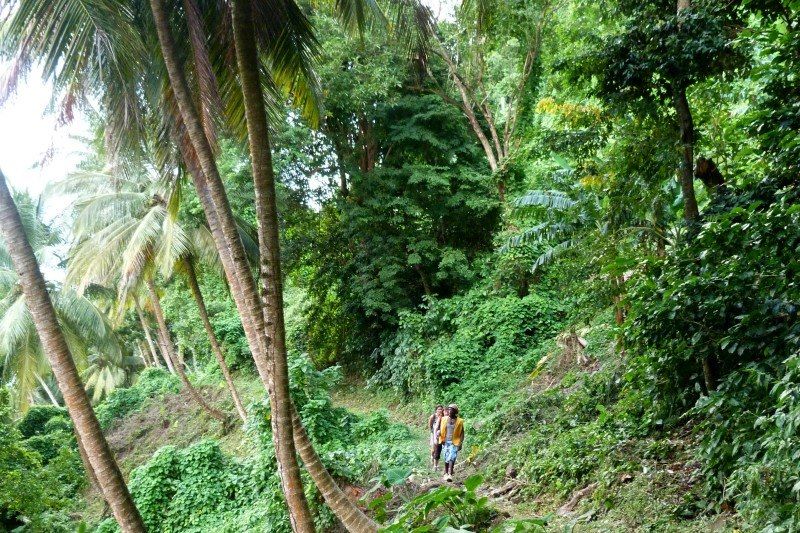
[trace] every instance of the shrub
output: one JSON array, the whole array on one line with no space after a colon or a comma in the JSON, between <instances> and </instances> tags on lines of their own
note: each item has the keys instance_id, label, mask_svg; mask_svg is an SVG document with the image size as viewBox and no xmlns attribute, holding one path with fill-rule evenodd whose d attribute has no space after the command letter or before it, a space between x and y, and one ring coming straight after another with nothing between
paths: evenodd
<instances>
[{"instance_id":1,"label":"shrub","mask_svg":"<svg viewBox=\"0 0 800 533\"><path fill-rule=\"evenodd\" d=\"M168 393L176 393L180 391L180 382L179 378L162 369L148 368L141 373L135 385L129 388L117 389L107 396L105 400L94 409L102 427L107 430L117 420L133 412L140 410L148 399L158 397Z\"/></svg>"},{"instance_id":2,"label":"shrub","mask_svg":"<svg viewBox=\"0 0 800 533\"><path fill-rule=\"evenodd\" d=\"M46 506L41 496L45 489L41 480L37 477L37 472L41 467L40 459L37 453L19 443L19 433L4 426L0 432L0 518L3 523L13 524L18 522L17 517L34 517Z\"/></svg>"},{"instance_id":3,"label":"shrub","mask_svg":"<svg viewBox=\"0 0 800 533\"><path fill-rule=\"evenodd\" d=\"M544 294L531 294L524 296L497 294L484 287L479 287L462 296L430 302L424 314L409 312L402 315L399 331L381 346L382 367L370 380L371 386L388 386L402 392L427 394L431 390L441 391L437 401L457 401L464 412L476 413L484 411L485 405L498 395L497 382L513 386L524 373L531 372L542 353L536 349L539 343L552 336L564 326L565 309L560 303Z\"/></svg>"},{"instance_id":4,"label":"shrub","mask_svg":"<svg viewBox=\"0 0 800 533\"><path fill-rule=\"evenodd\" d=\"M800 471L798 464L800 413L800 373L798 367L800 340L800 290L796 252L800 244L800 190L792 183L767 180L743 190L719 195L705 213L705 220L666 260L646 264L633 293L633 321L627 333L632 347L641 354L632 360L632 377L655 401L653 411L674 421L687 412L698 419L702 442L699 452L706 489L711 501L731 501L752 525L767 526L766 531L791 531L800 527ZM702 362L707 361L717 388L704 385Z\"/></svg>"},{"instance_id":5,"label":"shrub","mask_svg":"<svg viewBox=\"0 0 800 533\"><path fill-rule=\"evenodd\" d=\"M627 338L642 357L634 361L642 378L651 382L654 396L667 411L673 405L683 406L683 411L664 412L674 417L681 414L695 402L704 386L702 363L708 360L718 380L750 363L772 359L783 361L797 348L800 331L798 316L800 289L796 280L798 269L796 250L800 243L800 190L793 186L783 186L778 182L766 181L745 191L718 198L701 225L664 260L646 263L632 293L632 322Z\"/></svg>"},{"instance_id":6,"label":"shrub","mask_svg":"<svg viewBox=\"0 0 800 533\"><path fill-rule=\"evenodd\" d=\"M732 501L748 522L754 526L769 524L770 531L792 531L800 527L800 463L797 458L800 444L800 352L778 364L752 363L728 376L714 394L701 400L692 412L703 420L699 428L703 435L700 451L707 491L713 500Z\"/></svg>"},{"instance_id":7,"label":"shrub","mask_svg":"<svg viewBox=\"0 0 800 533\"><path fill-rule=\"evenodd\" d=\"M30 408L22 419L18 422L17 427L21 434L26 438L46 432L45 427L46 423L55 417L64 417L68 418L68 414L65 408L49 405L35 405Z\"/></svg>"},{"instance_id":8,"label":"shrub","mask_svg":"<svg viewBox=\"0 0 800 533\"><path fill-rule=\"evenodd\" d=\"M68 447L74 445L74 439L71 433L67 433L62 431L58 431L52 433L36 435L23 441L27 447L37 452L40 456L43 464L49 463L51 459L55 458L63 447Z\"/></svg>"}]
</instances>

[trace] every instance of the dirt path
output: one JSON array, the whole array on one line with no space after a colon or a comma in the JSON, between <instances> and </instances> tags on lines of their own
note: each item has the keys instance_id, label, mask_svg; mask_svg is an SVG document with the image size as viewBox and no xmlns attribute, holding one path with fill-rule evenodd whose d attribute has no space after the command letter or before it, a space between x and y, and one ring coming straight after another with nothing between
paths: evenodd
<instances>
[{"instance_id":1,"label":"dirt path","mask_svg":"<svg viewBox=\"0 0 800 533\"><path fill-rule=\"evenodd\" d=\"M430 460L430 451L428 433L425 427L429 414L421 403L405 402L395 394L385 391L367 391L364 382L349 381L332 392L332 399L335 405L343 407L358 414L367 415L378 409L386 409L389 413L392 421L406 425L414 436L419 448L420 464L414 465L414 472L408 482L416 487L414 492L421 493L433 490L444 485L463 487L467 478L478 473L483 474L481 465L474 462L468 462L466 450L459 455L454 470L453 481L444 481L444 462L440 461L438 469L434 472ZM512 480L497 486L485 482L478 490L479 494L488 497L492 505L505 515L514 516L529 513L520 513L515 503L510 501L522 487Z\"/></svg>"}]
</instances>

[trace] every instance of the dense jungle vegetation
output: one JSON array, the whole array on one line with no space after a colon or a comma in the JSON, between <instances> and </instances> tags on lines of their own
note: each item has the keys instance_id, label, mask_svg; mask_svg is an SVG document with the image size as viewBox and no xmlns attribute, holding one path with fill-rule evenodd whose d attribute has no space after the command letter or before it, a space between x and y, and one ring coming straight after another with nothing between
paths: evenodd
<instances>
[{"instance_id":1,"label":"dense jungle vegetation","mask_svg":"<svg viewBox=\"0 0 800 533\"><path fill-rule=\"evenodd\" d=\"M80 168L49 184L41 197L0 185L0 532L355 531L799 531L800 515L800 4L797 0L466 0L439 5L411 0L233 0L225 1L5 0L0 3L3 105L27 96L15 90L26 77L43 76L53 91L51 110L64 124L81 115L92 125ZM452 483L430 469L425 424L435 405L456 402L466 422L466 438ZM37 265L56 255L59 267L42 273ZM69 205L55 224L47 205Z\"/></svg>"}]
</instances>

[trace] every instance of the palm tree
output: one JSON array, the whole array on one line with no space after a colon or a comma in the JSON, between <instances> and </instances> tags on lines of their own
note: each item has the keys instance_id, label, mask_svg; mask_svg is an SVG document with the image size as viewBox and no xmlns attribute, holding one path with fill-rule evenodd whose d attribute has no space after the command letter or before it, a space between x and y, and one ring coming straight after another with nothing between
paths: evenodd
<instances>
[{"instance_id":1,"label":"palm tree","mask_svg":"<svg viewBox=\"0 0 800 533\"><path fill-rule=\"evenodd\" d=\"M206 401L190 382L174 347L154 280L156 268L170 275L177 264L195 261L197 244L177 220L179 196L176 184L149 177L116 177L103 173L78 173L54 186L59 190L78 195L75 204L76 216L72 231L76 241L69 258L67 279L84 288L90 283L107 283L119 278L119 301L124 302L129 299L129 293L141 285L145 287L155 316L164 357L168 367L176 372L191 395L212 417L225 422L225 415ZM244 411L221 351L214 351L215 355L221 367L238 412L242 416ZM209 323L208 333L213 347L218 344ZM204 302L197 300L198 308L205 309ZM203 296L193 291L196 299ZM136 297L133 304L138 305Z\"/></svg>"},{"instance_id":2,"label":"palm tree","mask_svg":"<svg viewBox=\"0 0 800 533\"><path fill-rule=\"evenodd\" d=\"M284 492L287 496L293 525L297 530L314 531L300 487L299 472L292 464L296 462L291 450L293 441L311 475L329 506L348 529L354 531L374 531L378 526L347 498L321 463L291 404L287 401L291 424L285 417L287 406L276 405L276 388L288 385L281 380L273 381L273 371L279 373L285 364L285 346L280 351L271 342L283 328L282 317L277 317L277 297L262 307L254 282L242 272L247 271L241 242L236 236L229 204L214 158L212 147L203 130L201 117L197 110L177 49L163 1L151 0L150 4L163 56L187 140L182 149L214 236L228 279L235 288L234 294L259 374L270 392L270 398L276 418L274 436ZM280 274L276 245L269 248L272 229L277 233L277 216L268 215L268 177L264 173L273 170L265 162L269 155L269 144L265 150L253 158L255 184L259 192L259 244L262 256L260 261L263 280L272 263L271 289L279 294L280 286L273 275ZM276 17L264 21L260 28L272 29L276 37L289 33L291 37L272 40L271 59L297 73L307 49L296 44L308 45L311 33L304 34L302 11L296 10L286 21ZM250 100L245 109L249 129L258 128L265 134L264 121L249 124L250 119L258 120L260 103L253 101L262 93L246 89L243 82L245 101ZM258 12L234 3L234 16L240 23ZM237 61L241 54L238 49L244 46L251 62L256 53L252 37L244 37L251 40L248 45L237 42ZM250 140L252 146L264 138L253 135ZM247 86L251 89L259 83L256 76ZM297 35L293 35L281 28L292 28ZM279 394L279 399L288 399L288 395ZM277 429L279 423L287 426ZM250 77L254 74L249 65Z\"/></svg>"},{"instance_id":3,"label":"palm tree","mask_svg":"<svg viewBox=\"0 0 800 533\"><path fill-rule=\"evenodd\" d=\"M172 363L185 387L197 403L213 417L224 424L227 422L227 417L219 410L209 404L191 383L187 376L183 362L176 352L168 330L160 300L152 276L148 276L145 281L164 346L165 354Z\"/></svg>"},{"instance_id":4,"label":"palm tree","mask_svg":"<svg viewBox=\"0 0 800 533\"><path fill-rule=\"evenodd\" d=\"M6 183L4 175L0 171L0 227L7 249L21 282L23 294L42 344L52 367L69 413L72 419L80 442L86 450L91 468L97 478L103 495L122 530L126 532L144 532L145 528L140 515L131 497L118 466L103 434L79 375L47 290L47 285L40 271L33 249L28 241L23 224Z\"/></svg>"},{"instance_id":5,"label":"palm tree","mask_svg":"<svg viewBox=\"0 0 800 533\"><path fill-rule=\"evenodd\" d=\"M160 361L163 359L170 373L175 374L174 368L172 368L170 360L158 349L156 347L150 332L150 327L143 310L137 295L133 294L131 299L133 300L135 310L143 332L154 364L158 367L164 368Z\"/></svg>"},{"instance_id":6,"label":"palm tree","mask_svg":"<svg viewBox=\"0 0 800 533\"><path fill-rule=\"evenodd\" d=\"M159 368L163 368L159 354L159 353L152 339L149 326L137 297L134 294L133 298L135 310L141 326L153 364Z\"/></svg>"},{"instance_id":7,"label":"palm tree","mask_svg":"<svg viewBox=\"0 0 800 533\"><path fill-rule=\"evenodd\" d=\"M130 213L132 217L144 224L153 224L152 232L142 228L141 232L151 234L150 241L146 240L144 245L114 239L118 244L128 247L121 253L122 261L111 271L134 272L142 267L125 261L125 257L133 258L147 253L152 248L158 249L154 256L160 259L162 272L167 276L177 273L183 274L194 299L214 355L219 365L241 421L246 421L246 412L234 383L221 346L212 327L197 276L197 263L203 262L217 268L219 260L208 230L203 226L186 229L177 216L180 182L165 183L155 180L141 180L141 184L130 180L117 180L108 175L92 173L83 173L74 175L57 187L70 192L82 191L77 203L78 209L85 217L76 223L76 236L83 234L100 235L95 231L105 224L103 217L121 212ZM92 267L81 267L84 257L92 256L91 262L107 260L101 255L116 254L121 252L98 240L87 246L86 251L77 262L76 269ZM132 300L155 361L158 361L143 311L135 294ZM158 328L163 352L175 354L168 335L163 328ZM172 357L164 356L165 361L171 372L175 373L176 367ZM161 308L159 302L148 289L154 312ZM248 230L241 223L239 229L244 239L249 240ZM91 254L93 246L103 247L103 254ZM165 210L167 215L149 216L154 210L161 211ZM120 189L122 183L128 183L124 190ZM139 251L133 250L130 246L139 246ZM135 195L130 189L139 190ZM179 244L168 246L171 241ZM156 200L165 197L166 201ZM125 231L140 231L129 229Z\"/></svg>"},{"instance_id":8,"label":"palm tree","mask_svg":"<svg viewBox=\"0 0 800 533\"><path fill-rule=\"evenodd\" d=\"M181 11L161 0L149 0L152 21L142 19L130 23L136 28L132 33L102 26L106 21L76 9L53 11L46 0L16 0L29 5L23 17L15 17L6 28L11 51L27 59L45 57L55 65L61 60L70 67L69 74L84 81L95 71L82 68L77 58L95 58L97 54L88 38L75 41L60 38L61 33L38 29L76 25L82 29L78 34L113 40L123 33L133 40L149 37L153 22L170 84L166 87L159 76L160 64L153 65L143 55L138 58L140 76L125 76L124 69L105 69L107 60L95 63L103 74L91 77L92 81L103 80L98 86L102 94L112 92L132 79L144 79L144 95L152 97L165 112L158 113L157 123L168 122L164 127L158 126L165 139L159 146L174 142L193 180L232 292L260 376L274 401L272 381L271 348L262 305L215 161L213 141L207 132L211 120L204 111L213 98L196 95L189 83L183 57L194 57L196 66L192 79L196 81L208 77L197 58L207 53L201 39L189 38L184 27L180 44L190 43L193 51L180 50L173 35L169 13ZM307 65L309 37L313 37L302 13L293 2L254 3L254 25L259 33L259 42L271 46L273 52L266 66L278 75L265 83L270 87L283 87L291 93L304 86L302 74L308 72ZM341 491L322 464L292 407L292 431L275 432L276 449L281 449L280 439L292 437L305 464L329 505L349 530L374 530L378 527ZM236 103L243 97L235 82L220 80L220 93L224 95L229 120L242 122ZM372 1L347 0L336 4L351 22L364 22L366 13L375 7ZM216 15L219 21L230 21L226 3L210 2L201 9L206 18ZM214 34L223 37L205 42L221 43L233 51L232 40L224 31ZM111 23L129 24L132 12L125 9ZM111 137L124 136L128 131L118 132L119 121L111 121ZM199 18L190 16L191 9L187 11L187 24L196 27ZM215 64L228 65L223 53ZM307 108L314 100L300 96ZM304 515L301 510L294 510L293 515ZM139 117L138 109L129 116ZM185 5L193 4L194 0L186 0ZM191 31L193 37L203 32ZM112 53L116 48L112 46L107 49ZM413 1L399 3L415 5ZM217 29L226 27L222 22Z\"/></svg>"},{"instance_id":9,"label":"palm tree","mask_svg":"<svg viewBox=\"0 0 800 533\"><path fill-rule=\"evenodd\" d=\"M126 380L130 360L126 358L124 351L104 314L88 298L50 282L48 289L60 325L78 369L93 378L87 384L87 389L93 389L95 401L112 391ZM46 385L50 367L37 335L31 314L26 306L21 286L7 250L0 244L0 376L5 383L13 383L16 390L17 407L22 411L26 410L36 388L40 387L50 401L55 401L56 394ZM38 207L27 194L16 194L16 200L26 233L37 257L42 257L45 246L55 243L54 237L38 217ZM95 375L95 370L103 368L103 372Z\"/></svg>"},{"instance_id":10,"label":"palm tree","mask_svg":"<svg viewBox=\"0 0 800 533\"><path fill-rule=\"evenodd\" d=\"M180 270L185 273L187 283L197 306L199 314L205 330L214 355L219 365L234 402L237 412L244 423L247 419L247 415L234 383L223 352L210 321L204 299L200 287L197 276L194 258L190 256L180 261L179 266Z\"/></svg>"},{"instance_id":11,"label":"palm tree","mask_svg":"<svg viewBox=\"0 0 800 533\"><path fill-rule=\"evenodd\" d=\"M260 278L265 324L267 328L267 342L271 341L273 394L271 423L277 446L276 451L285 496L289 507L294 531L314 531L313 519L304 496L293 438L292 418L292 402L290 394L283 307L277 208L271 146L260 76L260 64L253 25L252 6L249 0L234 0L232 18L238 68L243 93L253 177L258 225Z\"/></svg>"}]
</instances>

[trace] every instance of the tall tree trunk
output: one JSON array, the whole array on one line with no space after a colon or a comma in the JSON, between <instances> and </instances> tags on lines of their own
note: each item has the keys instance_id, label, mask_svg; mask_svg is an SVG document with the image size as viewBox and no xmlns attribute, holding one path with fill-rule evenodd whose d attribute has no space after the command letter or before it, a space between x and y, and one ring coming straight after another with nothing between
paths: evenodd
<instances>
[{"instance_id":1,"label":"tall tree trunk","mask_svg":"<svg viewBox=\"0 0 800 533\"><path fill-rule=\"evenodd\" d=\"M314 480L315 484L322 494L326 502L349 532L363 533L378 532L378 525L364 514L359 507L347 497L327 470L315 450L297 413L294 409L292 413L293 431L296 448L300 455L306 468Z\"/></svg>"},{"instance_id":2,"label":"tall tree trunk","mask_svg":"<svg viewBox=\"0 0 800 533\"><path fill-rule=\"evenodd\" d=\"M694 150L695 134L692 114L686 93L686 87L681 84L673 86L673 98L680 131L682 158L680 173L680 180L684 204L684 218L689 224L697 219L699 214L694 188ZM679 18L678 22L679 26L681 13L691 8L691 0L677 0L677 13Z\"/></svg>"},{"instance_id":3,"label":"tall tree trunk","mask_svg":"<svg viewBox=\"0 0 800 533\"><path fill-rule=\"evenodd\" d=\"M150 276L146 282L157 323L164 345L165 354L168 360L172 362L172 366L177 372L184 386L189 392L193 399L207 412L214 418L225 424L227 420L225 414L208 403L191 383L186 375L184 366L177 356L166 323L154 282Z\"/></svg>"},{"instance_id":4,"label":"tall tree trunk","mask_svg":"<svg viewBox=\"0 0 800 533\"><path fill-rule=\"evenodd\" d=\"M496 154L492 145L483 130L474 111L474 104L465 82L460 76L456 65L441 43L437 43L440 49L437 52L447 65L450 76L456 86L462 101L461 107L469 122L484 151L491 170L494 172L499 168L499 154Z\"/></svg>"},{"instance_id":5,"label":"tall tree trunk","mask_svg":"<svg viewBox=\"0 0 800 533\"><path fill-rule=\"evenodd\" d=\"M156 348L151 335L149 327L137 298L134 301L137 314L149 349L153 361L158 367L162 367Z\"/></svg>"},{"instance_id":6,"label":"tall tree trunk","mask_svg":"<svg viewBox=\"0 0 800 533\"><path fill-rule=\"evenodd\" d=\"M682 159L680 171L680 178L682 193L684 201L684 218L687 223L693 223L699 216L699 210L697 204L694 187L694 128L693 119L686 93L686 86L677 86L674 90L674 100L680 131L682 154ZM702 361L702 369L706 386L708 392L715 390L716 381L715 362L706 356ZM680 25L680 17L683 11L691 9L691 0L677 0L677 12Z\"/></svg>"},{"instance_id":7,"label":"tall tree trunk","mask_svg":"<svg viewBox=\"0 0 800 533\"><path fill-rule=\"evenodd\" d=\"M431 286L425 273L420 264L415 264L413 267L418 274L421 280L425 294L429 297L433 296L433 292Z\"/></svg>"},{"instance_id":8,"label":"tall tree trunk","mask_svg":"<svg viewBox=\"0 0 800 533\"><path fill-rule=\"evenodd\" d=\"M163 357L168 370L171 374L176 375L177 373L174 364L173 358L168 355L168 351L167 344L169 341L164 337L162 329L159 326L157 329L157 337L161 353Z\"/></svg>"},{"instance_id":9,"label":"tall tree trunk","mask_svg":"<svg viewBox=\"0 0 800 533\"><path fill-rule=\"evenodd\" d=\"M247 416L236 388L220 345L209 319L203 296L199 286L194 266L191 262L187 262L187 277L189 286L196 303L198 311L214 355L217 360L230 393L238 413L243 422L246 422Z\"/></svg>"},{"instance_id":10,"label":"tall tree trunk","mask_svg":"<svg viewBox=\"0 0 800 533\"><path fill-rule=\"evenodd\" d=\"M136 346L139 350L139 354L142 361L144 367L147 368L154 366L147 354L147 352L143 346L142 340L138 340L140 341L136 343Z\"/></svg>"},{"instance_id":11,"label":"tall tree trunk","mask_svg":"<svg viewBox=\"0 0 800 533\"><path fill-rule=\"evenodd\" d=\"M693 156L694 144L694 130L693 119L684 87L675 88L674 100L680 131L682 158L679 174L684 203L684 218L689 224L698 218L699 213L694 188L694 160Z\"/></svg>"},{"instance_id":12,"label":"tall tree trunk","mask_svg":"<svg viewBox=\"0 0 800 533\"><path fill-rule=\"evenodd\" d=\"M27 238L18 212L7 187L4 175L0 171L0 229L15 268L18 274L24 297L45 353L48 358L76 431L86 449L91 468L96 474L102 493L121 529L126 532L145 532L145 526L128 490L127 486L100 427L60 327L42 275L40 271L32 248Z\"/></svg>"},{"instance_id":13,"label":"tall tree trunk","mask_svg":"<svg viewBox=\"0 0 800 533\"><path fill-rule=\"evenodd\" d=\"M290 393L283 309L278 220L271 146L260 77L260 65L252 21L252 5L249 0L233 0L232 20L238 68L243 93L253 176L258 226L260 280L267 332L272 338L273 395L271 419L279 471L294 531L314 533L314 523L304 493L293 440Z\"/></svg>"},{"instance_id":14,"label":"tall tree trunk","mask_svg":"<svg viewBox=\"0 0 800 533\"><path fill-rule=\"evenodd\" d=\"M81 459L84 469L92 487L99 494L103 495L99 481L94 471L83 443L78 432L74 428L74 434ZM108 505L107 499L105 504Z\"/></svg>"},{"instance_id":15,"label":"tall tree trunk","mask_svg":"<svg viewBox=\"0 0 800 533\"><path fill-rule=\"evenodd\" d=\"M186 147L181 147L201 202L228 280L258 372L268 391L272 395L271 376L266 339L266 330L260 302L245 253L209 143L205 136L181 65L162 0L149 0L161 49L179 112L191 144L192 153L188 152ZM293 438L303 460L326 501L337 516L350 531L377 531L377 525L366 516L338 487L320 461L293 408L292 414Z\"/></svg>"}]
</instances>

